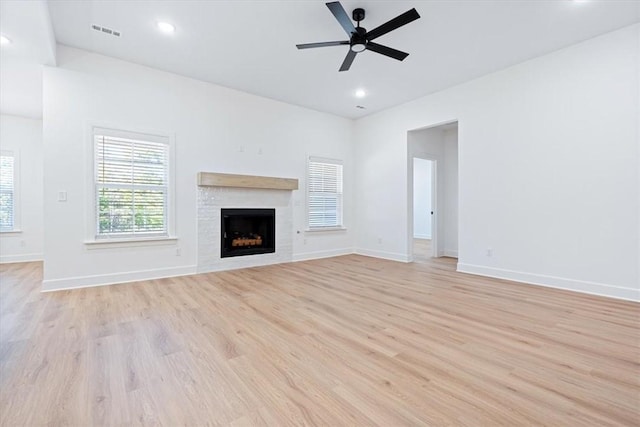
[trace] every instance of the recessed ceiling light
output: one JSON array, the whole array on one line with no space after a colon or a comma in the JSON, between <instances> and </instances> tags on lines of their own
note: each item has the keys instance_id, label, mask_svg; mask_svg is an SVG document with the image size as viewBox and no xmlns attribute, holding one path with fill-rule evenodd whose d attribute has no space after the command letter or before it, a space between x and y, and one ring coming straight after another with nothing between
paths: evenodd
<instances>
[{"instance_id":1,"label":"recessed ceiling light","mask_svg":"<svg viewBox=\"0 0 640 427\"><path fill-rule=\"evenodd\" d=\"M157 25L158 29L165 33L174 33L175 31L175 26L169 23L165 22L158 22Z\"/></svg>"},{"instance_id":2,"label":"recessed ceiling light","mask_svg":"<svg viewBox=\"0 0 640 427\"><path fill-rule=\"evenodd\" d=\"M362 98L366 96L366 92L362 89L358 89L357 91L356 89L355 96L358 98Z\"/></svg>"},{"instance_id":3,"label":"recessed ceiling light","mask_svg":"<svg viewBox=\"0 0 640 427\"><path fill-rule=\"evenodd\" d=\"M0 35L0 45L6 45L11 44L11 40L3 35Z\"/></svg>"}]
</instances>

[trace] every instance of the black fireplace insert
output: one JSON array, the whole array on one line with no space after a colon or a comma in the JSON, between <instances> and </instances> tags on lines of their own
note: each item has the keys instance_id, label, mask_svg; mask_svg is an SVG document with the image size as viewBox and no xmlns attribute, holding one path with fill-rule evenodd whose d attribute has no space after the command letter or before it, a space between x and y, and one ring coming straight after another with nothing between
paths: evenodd
<instances>
[{"instance_id":1,"label":"black fireplace insert","mask_svg":"<svg viewBox=\"0 0 640 427\"><path fill-rule=\"evenodd\" d=\"M270 253L275 253L275 209L221 209L221 257L228 257Z\"/></svg>"}]
</instances>

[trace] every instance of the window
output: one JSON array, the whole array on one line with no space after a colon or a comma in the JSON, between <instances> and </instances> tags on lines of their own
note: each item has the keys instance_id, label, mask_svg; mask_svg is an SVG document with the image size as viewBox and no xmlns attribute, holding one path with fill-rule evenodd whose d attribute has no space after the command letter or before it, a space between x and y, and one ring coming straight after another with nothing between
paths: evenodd
<instances>
[{"instance_id":1,"label":"window","mask_svg":"<svg viewBox=\"0 0 640 427\"><path fill-rule=\"evenodd\" d=\"M136 238L168 236L169 232L168 222L169 180L169 139L165 137L94 128L95 166L96 239L115 238Z\"/></svg>"},{"instance_id":2,"label":"window","mask_svg":"<svg viewBox=\"0 0 640 427\"><path fill-rule=\"evenodd\" d=\"M0 153L0 232L8 232L16 230L16 193L15 195L16 157L12 152L6 152L4 151Z\"/></svg>"},{"instance_id":3,"label":"window","mask_svg":"<svg viewBox=\"0 0 640 427\"><path fill-rule=\"evenodd\" d=\"M325 159L310 157L308 165L307 190L308 204L308 226L310 230L319 230L331 228L343 228L343 166L340 160Z\"/></svg>"}]
</instances>

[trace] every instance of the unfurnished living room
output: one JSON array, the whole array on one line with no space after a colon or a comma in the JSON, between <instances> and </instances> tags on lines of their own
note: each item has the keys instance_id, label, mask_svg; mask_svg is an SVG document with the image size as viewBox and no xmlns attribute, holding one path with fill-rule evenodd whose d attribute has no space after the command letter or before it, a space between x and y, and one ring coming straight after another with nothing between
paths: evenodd
<instances>
[{"instance_id":1,"label":"unfurnished living room","mask_svg":"<svg viewBox=\"0 0 640 427\"><path fill-rule=\"evenodd\" d=\"M339 1L247 0L0 0L0 426L536 426L639 426L640 415L640 0L343 0Z\"/></svg>"}]
</instances>

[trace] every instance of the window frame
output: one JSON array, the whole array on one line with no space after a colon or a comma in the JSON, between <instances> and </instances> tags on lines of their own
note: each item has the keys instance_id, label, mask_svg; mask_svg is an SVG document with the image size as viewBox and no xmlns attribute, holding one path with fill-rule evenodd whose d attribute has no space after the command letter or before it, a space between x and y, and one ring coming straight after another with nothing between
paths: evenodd
<instances>
[{"instance_id":1,"label":"window frame","mask_svg":"<svg viewBox=\"0 0 640 427\"><path fill-rule=\"evenodd\" d=\"M9 149L7 150L0 150L0 156L13 158L13 187L12 191L13 195L13 224L11 229L0 230L0 234L21 233L21 223L20 208L21 204L20 193L20 159L19 150Z\"/></svg>"},{"instance_id":2,"label":"window frame","mask_svg":"<svg viewBox=\"0 0 640 427\"><path fill-rule=\"evenodd\" d=\"M105 246L122 247L171 243L177 240L175 229L175 137L172 133L141 129L134 129L106 124L93 123L88 126L87 135L88 142L86 156L88 165L87 176L87 202L91 205L87 208L86 237L84 242L88 249L92 249ZM158 143L167 144L167 180L166 189L165 232L145 235L134 233L126 233L110 235L99 235L98 189L99 185L97 180L98 166L95 136L102 135Z\"/></svg>"},{"instance_id":3,"label":"window frame","mask_svg":"<svg viewBox=\"0 0 640 427\"><path fill-rule=\"evenodd\" d=\"M306 173L306 180L305 184L306 190L305 211L306 215L306 232L321 232L346 230L344 214L344 161L340 159L314 156L307 156ZM339 165L342 169L341 174L341 185L342 191L339 193L335 193L340 195L340 211L339 216L340 220L338 225L316 227L312 227L310 224L310 182L310 171L311 163L322 163Z\"/></svg>"}]
</instances>

